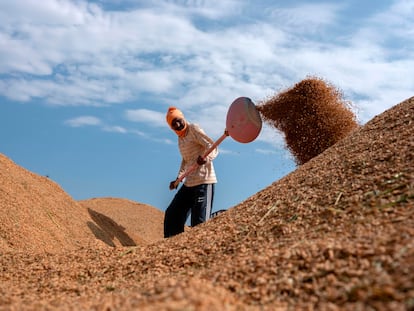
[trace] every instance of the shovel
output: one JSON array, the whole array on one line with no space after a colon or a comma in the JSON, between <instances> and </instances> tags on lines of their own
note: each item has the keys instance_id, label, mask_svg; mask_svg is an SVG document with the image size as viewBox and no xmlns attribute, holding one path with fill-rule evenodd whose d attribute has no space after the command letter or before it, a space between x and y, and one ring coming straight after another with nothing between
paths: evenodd
<instances>
[{"instance_id":1,"label":"shovel","mask_svg":"<svg viewBox=\"0 0 414 311\"><path fill-rule=\"evenodd\" d=\"M226 128L223 135L214 142L211 146L202 156L204 160L226 137L230 136L236 141L242 143L248 143L256 139L260 132L262 127L262 121L259 113L256 107L249 97L239 97L233 101L228 110L226 120ZM195 162L194 164L178 177L174 184L175 189L183 179L196 170L199 165Z\"/></svg>"}]
</instances>

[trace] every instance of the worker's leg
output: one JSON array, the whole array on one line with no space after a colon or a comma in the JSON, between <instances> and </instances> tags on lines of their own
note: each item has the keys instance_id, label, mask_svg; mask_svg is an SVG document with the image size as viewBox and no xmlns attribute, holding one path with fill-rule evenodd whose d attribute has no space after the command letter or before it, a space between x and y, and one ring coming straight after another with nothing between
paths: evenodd
<instances>
[{"instance_id":1,"label":"worker's leg","mask_svg":"<svg viewBox=\"0 0 414 311\"><path fill-rule=\"evenodd\" d=\"M214 194L214 184L203 184L198 186L192 187L193 197L193 204L191 210L191 226L195 226L208 220L211 216Z\"/></svg>"},{"instance_id":2,"label":"worker's leg","mask_svg":"<svg viewBox=\"0 0 414 311\"><path fill-rule=\"evenodd\" d=\"M192 192L189 188L184 185L183 184L176 194L168 207L165 212L164 219L164 236L165 238L173 236L180 233L184 232L184 228L188 213L191 207Z\"/></svg>"}]
</instances>

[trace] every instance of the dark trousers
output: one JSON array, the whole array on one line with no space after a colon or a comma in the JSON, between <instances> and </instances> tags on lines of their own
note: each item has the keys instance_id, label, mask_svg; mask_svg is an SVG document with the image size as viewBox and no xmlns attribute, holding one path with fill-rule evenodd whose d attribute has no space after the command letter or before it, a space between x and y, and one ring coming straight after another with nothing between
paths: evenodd
<instances>
[{"instance_id":1,"label":"dark trousers","mask_svg":"<svg viewBox=\"0 0 414 311\"><path fill-rule=\"evenodd\" d=\"M203 184L192 187L188 187L183 184L176 194L165 212L164 221L164 237L167 238L183 232L186 221L191 212L191 226L195 226L208 220L211 215L214 193L214 184Z\"/></svg>"}]
</instances>

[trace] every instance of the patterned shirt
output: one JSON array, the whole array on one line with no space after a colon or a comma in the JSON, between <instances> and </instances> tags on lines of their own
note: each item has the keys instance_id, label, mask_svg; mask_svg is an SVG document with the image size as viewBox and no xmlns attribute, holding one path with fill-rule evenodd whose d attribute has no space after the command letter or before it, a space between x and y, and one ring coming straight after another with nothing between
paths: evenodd
<instances>
[{"instance_id":1,"label":"patterned shirt","mask_svg":"<svg viewBox=\"0 0 414 311\"><path fill-rule=\"evenodd\" d=\"M196 162L199 155L203 155L214 143L197 124L188 123L188 129L186 135L178 138L178 144L182 159L178 176L180 176ZM186 177L184 184L189 187L196 186L202 184L212 184L217 182L217 181L212 160L218 155L218 150L216 147L206 158L206 162L204 165L198 166L196 170Z\"/></svg>"}]
</instances>

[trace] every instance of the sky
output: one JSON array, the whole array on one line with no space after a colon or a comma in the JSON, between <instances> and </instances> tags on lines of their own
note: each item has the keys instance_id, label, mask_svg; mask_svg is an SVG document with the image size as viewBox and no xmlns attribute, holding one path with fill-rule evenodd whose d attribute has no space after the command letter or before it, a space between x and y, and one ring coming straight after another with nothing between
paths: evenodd
<instances>
[{"instance_id":1,"label":"sky","mask_svg":"<svg viewBox=\"0 0 414 311\"><path fill-rule=\"evenodd\" d=\"M359 123L363 125L374 117L402 101L414 95L414 0L343 1L277 0L156 0L152 1L114 0L0 0L0 152L27 170L51 179L76 200L104 197L117 197L151 205L164 211L177 191L169 191L169 183L176 178L181 160L177 145L177 138L164 121L168 106L180 107L189 122L198 123L214 141L224 133L228 107L237 97L246 96L258 103L290 87L309 76L318 76L341 89L345 99L351 102ZM214 161L218 182L216 186L213 211L231 208L295 170L295 162L285 145L283 135L264 123L262 131L255 141L247 144L238 143L228 136L219 147L219 155Z\"/></svg>"}]
</instances>

